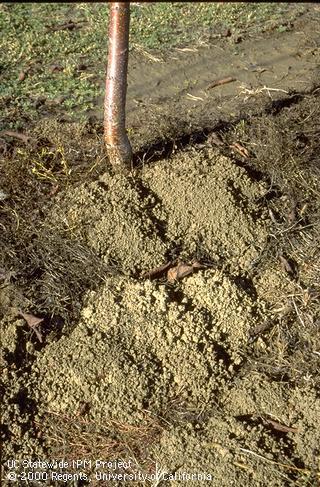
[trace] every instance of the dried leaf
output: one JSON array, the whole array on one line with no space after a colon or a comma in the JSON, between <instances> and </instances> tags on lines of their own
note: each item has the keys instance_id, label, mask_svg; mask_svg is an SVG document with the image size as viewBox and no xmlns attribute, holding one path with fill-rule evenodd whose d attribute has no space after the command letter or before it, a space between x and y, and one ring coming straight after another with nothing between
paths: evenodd
<instances>
[{"instance_id":1,"label":"dried leaf","mask_svg":"<svg viewBox=\"0 0 320 487\"><path fill-rule=\"evenodd\" d=\"M7 276L7 271L4 270L6 269L0 268L0 280L5 280Z\"/></svg>"},{"instance_id":2,"label":"dried leaf","mask_svg":"<svg viewBox=\"0 0 320 487\"><path fill-rule=\"evenodd\" d=\"M253 336L260 334L264 332L270 328L273 324L272 320L270 320L266 319L264 322L258 325L252 330L251 330L250 334Z\"/></svg>"},{"instance_id":3,"label":"dried leaf","mask_svg":"<svg viewBox=\"0 0 320 487\"><path fill-rule=\"evenodd\" d=\"M27 313L24 313L20 311L19 313L25 320L30 328L36 333L37 337L42 344L43 340L41 332L36 328L44 321L44 318L40 318L35 316L35 315Z\"/></svg>"},{"instance_id":4,"label":"dried leaf","mask_svg":"<svg viewBox=\"0 0 320 487\"><path fill-rule=\"evenodd\" d=\"M0 138L0 153L3 157L4 156L9 152L9 145L5 140Z\"/></svg>"},{"instance_id":5,"label":"dried leaf","mask_svg":"<svg viewBox=\"0 0 320 487\"><path fill-rule=\"evenodd\" d=\"M229 28L227 29L221 33L221 37L230 37L232 34L231 30Z\"/></svg>"},{"instance_id":6,"label":"dried leaf","mask_svg":"<svg viewBox=\"0 0 320 487\"><path fill-rule=\"evenodd\" d=\"M197 259L193 260L191 264L194 270L195 269L203 269L207 267L207 265L201 263L197 260L195 260Z\"/></svg>"},{"instance_id":7,"label":"dried leaf","mask_svg":"<svg viewBox=\"0 0 320 487\"><path fill-rule=\"evenodd\" d=\"M81 417L87 415L90 410L90 403L86 402L82 402L79 404L79 408L76 414L76 416Z\"/></svg>"},{"instance_id":8,"label":"dried leaf","mask_svg":"<svg viewBox=\"0 0 320 487\"><path fill-rule=\"evenodd\" d=\"M293 224L296 220L296 209L294 208L292 208L288 214L287 217L287 221L291 224Z\"/></svg>"},{"instance_id":9,"label":"dried leaf","mask_svg":"<svg viewBox=\"0 0 320 487\"><path fill-rule=\"evenodd\" d=\"M61 95L57 97L52 100L53 103L57 105L61 105L67 98L67 96Z\"/></svg>"},{"instance_id":10,"label":"dried leaf","mask_svg":"<svg viewBox=\"0 0 320 487\"><path fill-rule=\"evenodd\" d=\"M42 318L36 317L35 315L27 313L24 313L20 311L20 315L25 319L28 325L32 328L39 325L39 324L43 322L44 319Z\"/></svg>"},{"instance_id":11,"label":"dried leaf","mask_svg":"<svg viewBox=\"0 0 320 487\"><path fill-rule=\"evenodd\" d=\"M185 277L190 274L194 271L194 267L192 265L181 262L178 265L170 269L169 270L167 274L167 278L169 282L173 282L184 277Z\"/></svg>"},{"instance_id":12,"label":"dried leaf","mask_svg":"<svg viewBox=\"0 0 320 487\"><path fill-rule=\"evenodd\" d=\"M11 281L9 280L17 274L13 271L7 271L3 268L0 268L0 280L9 281Z\"/></svg>"},{"instance_id":13,"label":"dried leaf","mask_svg":"<svg viewBox=\"0 0 320 487\"><path fill-rule=\"evenodd\" d=\"M9 197L9 194L6 193L0 189L0 201L3 201Z\"/></svg>"},{"instance_id":14,"label":"dried leaf","mask_svg":"<svg viewBox=\"0 0 320 487\"><path fill-rule=\"evenodd\" d=\"M151 270L144 273L140 276L143 278L151 279L159 277L168 269L172 266L172 262L170 261L162 265L152 269Z\"/></svg>"},{"instance_id":15,"label":"dried leaf","mask_svg":"<svg viewBox=\"0 0 320 487\"><path fill-rule=\"evenodd\" d=\"M298 428L290 427L284 425L276 421L272 420L268 418L264 418L265 421L276 430L282 432L291 432L295 433L299 431Z\"/></svg>"},{"instance_id":16,"label":"dried leaf","mask_svg":"<svg viewBox=\"0 0 320 487\"><path fill-rule=\"evenodd\" d=\"M25 78L27 73L26 71L21 71L19 74L18 79L20 82L24 81Z\"/></svg>"},{"instance_id":17,"label":"dried leaf","mask_svg":"<svg viewBox=\"0 0 320 487\"><path fill-rule=\"evenodd\" d=\"M59 185L57 184L58 185L53 185L49 193L49 197L51 197L55 195L58 191L59 189Z\"/></svg>"},{"instance_id":18,"label":"dried leaf","mask_svg":"<svg viewBox=\"0 0 320 487\"><path fill-rule=\"evenodd\" d=\"M282 269L292 275L292 274L296 273L295 272L293 268L290 264L288 260L281 254L279 254L279 258Z\"/></svg>"},{"instance_id":19,"label":"dried leaf","mask_svg":"<svg viewBox=\"0 0 320 487\"><path fill-rule=\"evenodd\" d=\"M294 195L291 195L290 202L290 207L289 211L287 215L287 219L288 223L293 224L297 219L297 201Z\"/></svg>"}]
</instances>

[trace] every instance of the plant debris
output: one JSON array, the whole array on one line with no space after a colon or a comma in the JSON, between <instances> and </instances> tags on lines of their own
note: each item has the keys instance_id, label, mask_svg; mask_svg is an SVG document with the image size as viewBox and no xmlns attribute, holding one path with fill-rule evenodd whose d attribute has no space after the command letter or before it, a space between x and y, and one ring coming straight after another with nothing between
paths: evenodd
<instances>
[{"instance_id":1,"label":"plant debris","mask_svg":"<svg viewBox=\"0 0 320 487\"><path fill-rule=\"evenodd\" d=\"M214 81L207 86L206 90L212 89L212 88L223 85L236 81L236 78L232 77L227 77L222 79L216 80Z\"/></svg>"},{"instance_id":2,"label":"plant debris","mask_svg":"<svg viewBox=\"0 0 320 487\"><path fill-rule=\"evenodd\" d=\"M41 344L43 341L43 337L41 333L38 328L40 324L44 321L44 318L40 318L35 316L35 315L29 313L25 313L21 311L19 313L25 320L30 328L35 332L37 337Z\"/></svg>"},{"instance_id":3,"label":"plant debris","mask_svg":"<svg viewBox=\"0 0 320 487\"><path fill-rule=\"evenodd\" d=\"M83 27L84 26L80 24L84 24L88 22L86 21L82 20L84 21L76 21L78 22L71 21L61 24L50 26L45 26L47 27L47 31L45 32L52 32L62 30L70 30L79 29Z\"/></svg>"},{"instance_id":4,"label":"plant debris","mask_svg":"<svg viewBox=\"0 0 320 487\"><path fill-rule=\"evenodd\" d=\"M195 260L190 264L188 264L184 262L180 262L174 267L168 270L167 276L168 282L172 283L189 275L193 273L195 270L204 268L207 267L196 260Z\"/></svg>"},{"instance_id":5,"label":"plant debris","mask_svg":"<svg viewBox=\"0 0 320 487\"><path fill-rule=\"evenodd\" d=\"M8 130L4 131L3 130L0 134L2 136L9 136L20 140L25 143L27 143L30 141L30 137L22 133L14 131Z\"/></svg>"},{"instance_id":6,"label":"plant debris","mask_svg":"<svg viewBox=\"0 0 320 487\"><path fill-rule=\"evenodd\" d=\"M295 270L288 260L283 254L279 253L279 258L282 269L290 275L292 276L295 274Z\"/></svg>"},{"instance_id":7,"label":"plant debris","mask_svg":"<svg viewBox=\"0 0 320 487\"><path fill-rule=\"evenodd\" d=\"M152 269L142 274L142 278L152 279L161 277L165 272L167 270L172 266L172 261L170 261L162 265Z\"/></svg>"},{"instance_id":8,"label":"plant debris","mask_svg":"<svg viewBox=\"0 0 320 487\"><path fill-rule=\"evenodd\" d=\"M214 132L213 132L208 136L207 140L209 143L217 146L221 146L225 145L225 144L221 137L218 133Z\"/></svg>"},{"instance_id":9,"label":"plant debris","mask_svg":"<svg viewBox=\"0 0 320 487\"><path fill-rule=\"evenodd\" d=\"M263 421L265 422L273 428L274 430L287 433L289 432L296 433L300 430L299 429L295 427L291 427L284 425L279 422L274 420L267 417L262 417Z\"/></svg>"},{"instance_id":10,"label":"plant debris","mask_svg":"<svg viewBox=\"0 0 320 487\"><path fill-rule=\"evenodd\" d=\"M19 82L25 81L24 80L26 77L28 70L23 70L21 71L20 72L18 78Z\"/></svg>"},{"instance_id":11,"label":"plant debris","mask_svg":"<svg viewBox=\"0 0 320 487\"><path fill-rule=\"evenodd\" d=\"M239 143L235 142L229 146L232 150L233 149L238 152L241 156L247 159L249 157L249 153L248 150Z\"/></svg>"}]
</instances>

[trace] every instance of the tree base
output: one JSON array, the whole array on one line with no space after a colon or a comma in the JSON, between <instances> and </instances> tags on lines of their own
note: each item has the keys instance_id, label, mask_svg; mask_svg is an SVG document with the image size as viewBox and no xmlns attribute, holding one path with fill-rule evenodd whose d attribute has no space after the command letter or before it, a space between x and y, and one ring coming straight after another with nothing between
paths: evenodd
<instances>
[{"instance_id":1,"label":"tree base","mask_svg":"<svg viewBox=\"0 0 320 487\"><path fill-rule=\"evenodd\" d=\"M131 169L132 163L132 159L133 155L131 146L128 137L126 142L120 145L110 144L105 139L105 142L107 153L109 159L111 164L116 168L122 168Z\"/></svg>"}]
</instances>

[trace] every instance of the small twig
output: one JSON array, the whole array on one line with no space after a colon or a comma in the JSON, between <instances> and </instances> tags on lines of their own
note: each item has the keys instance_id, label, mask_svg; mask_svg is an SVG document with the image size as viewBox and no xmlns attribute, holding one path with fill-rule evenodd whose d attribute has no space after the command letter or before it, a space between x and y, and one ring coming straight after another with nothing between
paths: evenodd
<instances>
[{"instance_id":1,"label":"small twig","mask_svg":"<svg viewBox=\"0 0 320 487\"><path fill-rule=\"evenodd\" d=\"M286 94L290 93L288 91L281 89L264 86L259 88L254 89L250 89L242 85L241 87L240 85L241 90L238 96L242 94L247 95L246 97L245 95L245 100L250 96L254 96L262 93L266 91L269 97L271 97L270 92L281 92Z\"/></svg>"},{"instance_id":2,"label":"small twig","mask_svg":"<svg viewBox=\"0 0 320 487\"><path fill-rule=\"evenodd\" d=\"M268 424L274 429L278 431L283 432L290 433L288 432L296 433L299 431L298 428L294 427L290 427L283 424L278 421L272 419L265 416L262 416L262 420Z\"/></svg>"},{"instance_id":3,"label":"small twig","mask_svg":"<svg viewBox=\"0 0 320 487\"><path fill-rule=\"evenodd\" d=\"M208 90L213 88L217 86L219 86L230 83L236 81L236 78L232 77L229 77L225 78L213 81L212 83L207 86L206 90Z\"/></svg>"},{"instance_id":4,"label":"small twig","mask_svg":"<svg viewBox=\"0 0 320 487\"><path fill-rule=\"evenodd\" d=\"M292 297L292 302L298 318L303 327L305 328L305 324L303 320L302 319L296 304L294 299Z\"/></svg>"},{"instance_id":5,"label":"small twig","mask_svg":"<svg viewBox=\"0 0 320 487\"><path fill-rule=\"evenodd\" d=\"M240 144L236 142L232 144L229 147L233 149L239 153L242 157L247 158L249 157L249 153L247 149Z\"/></svg>"},{"instance_id":6,"label":"small twig","mask_svg":"<svg viewBox=\"0 0 320 487\"><path fill-rule=\"evenodd\" d=\"M250 454L254 456L270 463L276 465L280 466L289 470L299 471L305 473L310 473L311 471L307 469L303 469L289 465L277 462L273 460L267 458L248 449L242 448L238 448L245 453L246 453Z\"/></svg>"},{"instance_id":7,"label":"small twig","mask_svg":"<svg viewBox=\"0 0 320 487\"><path fill-rule=\"evenodd\" d=\"M82 27L82 25L77 25L80 24L87 23L87 21L83 20L82 21L78 21L76 22L70 21L66 23L54 26L47 26L47 28L46 32L52 32L62 30L72 30L76 28L78 29Z\"/></svg>"},{"instance_id":8,"label":"small twig","mask_svg":"<svg viewBox=\"0 0 320 487\"><path fill-rule=\"evenodd\" d=\"M163 63L164 61L160 57L156 57L146 50L139 44L134 43L131 47L143 55L150 60L154 62Z\"/></svg>"},{"instance_id":9,"label":"small twig","mask_svg":"<svg viewBox=\"0 0 320 487\"><path fill-rule=\"evenodd\" d=\"M198 52L198 49L196 48L175 48L176 51L183 52Z\"/></svg>"},{"instance_id":10,"label":"small twig","mask_svg":"<svg viewBox=\"0 0 320 487\"><path fill-rule=\"evenodd\" d=\"M0 136L9 136L20 140L24 142L24 143L28 143L30 141L30 137L26 135L19 132L12 131L8 130L0 132Z\"/></svg>"},{"instance_id":11,"label":"small twig","mask_svg":"<svg viewBox=\"0 0 320 487\"><path fill-rule=\"evenodd\" d=\"M187 93L186 97L189 99L196 101L198 100L203 101L204 101L204 99L200 97L195 96L189 93Z\"/></svg>"},{"instance_id":12,"label":"small twig","mask_svg":"<svg viewBox=\"0 0 320 487\"><path fill-rule=\"evenodd\" d=\"M302 223L303 218L302 218L298 220L295 223L289 227L284 229L277 232L276 235L280 235L290 231L296 228L301 221ZM307 228L312 227L315 225L313 224L310 224L306 225L303 227L297 229L300 231L304 230Z\"/></svg>"}]
</instances>

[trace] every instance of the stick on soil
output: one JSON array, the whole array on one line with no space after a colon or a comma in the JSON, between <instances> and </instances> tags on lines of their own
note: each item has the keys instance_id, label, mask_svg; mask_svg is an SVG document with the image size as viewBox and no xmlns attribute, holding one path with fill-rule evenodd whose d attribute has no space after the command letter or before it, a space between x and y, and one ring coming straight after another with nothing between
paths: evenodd
<instances>
[{"instance_id":1,"label":"stick on soil","mask_svg":"<svg viewBox=\"0 0 320 487\"><path fill-rule=\"evenodd\" d=\"M30 137L22 133L8 130L7 130L0 133L0 136L7 136L15 138L20 140L25 143L27 143L30 141Z\"/></svg>"},{"instance_id":2,"label":"stick on soil","mask_svg":"<svg viewBox=\"0 0 320 487\"><path fill-rule=\"evenodd\" d=\"M236 78L232 77L228 77L226 78L225 78L213 81L214 82L210 83L206 89L208 90L213 88L219 86L230 83L236 81Z\"/></svg>"}]
</instances>

